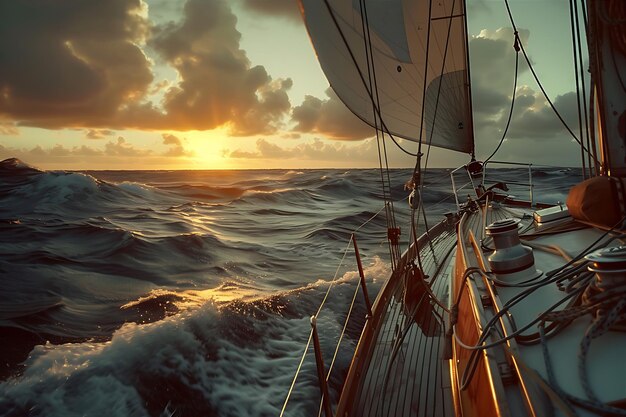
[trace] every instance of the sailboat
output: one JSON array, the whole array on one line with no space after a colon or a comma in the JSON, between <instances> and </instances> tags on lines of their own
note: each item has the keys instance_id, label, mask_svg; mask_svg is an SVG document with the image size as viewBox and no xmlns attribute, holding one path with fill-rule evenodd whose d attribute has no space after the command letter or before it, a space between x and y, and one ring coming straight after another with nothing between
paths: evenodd
<instances>
[{"instance_id":1,"label":"sailboat","mask_svg":"<svg viewBox=\"0 0 626 417\"><path fill-rule=\"evenodd\" d=\"M354 114L375 128L383 169L385 146L398 146L416 158L415 170L407 182L408 201L414 221L409 250L400 253L400 231L394 220L394 203L386 192L387 233L393 271L368 309L367 317L338 401L330 398L325 382L327 373L319 349L314 315L312 322L320 385L321 407L326 416L560 416L626 415L626 180L626 3L621 0L588 0L586 4L570 1L576 37L574 45L579 101L588 117L578 136L563 122L581 148L585 180L571 189L566 204L542 204L533 198L532 163L513 165L529 168L529 199L511 196L507 182L496 180L498 170L487 173L492 160L476 161L465 0L301 0L301 10L321 66L336 94ZM468 163L450 173L458 208L418 237L416 224L425 215L421 201L426 164L423 156L432 145L467 154ZM513 16L505 0L514 31L513 46L534 70L518 35ZM582 46L587 42L592 88L585 90ZM391 188L382 174L383 190ZM412 150L406 144L416 142Z\"/></svg>"}]
</instances>

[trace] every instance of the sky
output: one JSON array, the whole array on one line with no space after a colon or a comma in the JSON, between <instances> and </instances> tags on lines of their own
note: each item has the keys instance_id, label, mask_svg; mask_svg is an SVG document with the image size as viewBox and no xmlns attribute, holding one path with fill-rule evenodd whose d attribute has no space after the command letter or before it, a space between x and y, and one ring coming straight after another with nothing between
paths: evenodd
<instances>
[{"instance_id":1,"label":"sky","mask_svg":"<svg viewBox=\"0 0 626 417\"><path fill-rule=\"evenodd\" d=\"M44 2L33 0L0 0L0 159L15 157L43 169L163 169L358 168L379 166L374 131L349 112L329 88L303 24L297 0L61 0ZM468 17L476 147L478 159L488 156L501 138L512 95L514 62L513 35L502 0L468 0ZM574 129L576 110L567 0L515 0L510 2L521 38L550 97ZM508 136L495 159L561 166L580 166L580 151L551 112L525 65L521 65L514 113ZM455 167L468 162L468 155L433 148L428 166ZM415 161L389 144L389 162L392 167L412 167ZM401 141L409 149L417 148L414 142Z\"/></svg>"}]
</instances>

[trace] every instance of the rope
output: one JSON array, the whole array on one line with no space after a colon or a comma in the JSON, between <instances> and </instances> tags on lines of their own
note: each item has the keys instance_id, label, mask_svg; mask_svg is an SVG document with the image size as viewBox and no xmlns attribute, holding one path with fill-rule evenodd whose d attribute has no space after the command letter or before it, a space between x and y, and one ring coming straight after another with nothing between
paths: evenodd
<instances>
[{"instance_id":1,"label":"rope","mask_svg":"<svg viewBox=\"0 0 626 417\"><path fill-rule=\"evenodd\" d=\"M578 72L578 67L579 63L578 56L578 51L576 47L576 39L578 39L576 28L578 19L577 8L576 9L576 24L574 21L574 7L573 3L576 0L570 0L569 3L570 19L573 53L574 71L576 88L577 102L577 107L579 131L582 138L583 133L582 124L581 103L580 82ZM581 156L583 180L587 178L585 158L585 153L581 147Z\"/></svg>"},{"instance_id":2,"label":"rope","mask_svg":"<svg viewBox=\"0 0 626 417\"><path fill-rule=\"evenodd\" d=\"M343 327L330 364L328 372L327 371L326 381L329 381L336 359L342 341L355 303L356 298L358 294L360 284L358 280L357 282L351 303L346 316ZM323 397L321 398L318 413L318 417L320 417L322 412L323 406Z\"/></svg>"},{"instance_id":3,"label":"rope","mask_svg":"<svg viewBox=\"0 0 626 417\"><path fill-rule=\"evenodd\" d=\"M309 337L302 355L298 366L287 395L280 413L279 417L283 417L285 411L297 379L311 342L313 334L313 328L309 333Z\"/></svg>"},{"instance_id":4,"label":"rope","mask_svg":"<svg viewBox=\"0 0 626 417\"><path fill-rule=\"evenodd\" d=\"M367 83L354 54L333 12L328 0L324 0L325 4L333 22L350 56L362 82L371 101L374 103L374 99L373 92L367 87ZM417 156L417 155L403 148L395 139L386 125L382 117L379 107L376 107L376 113L378 116L382 126L386 132L401 151L411 156Z\"/></svg>"},{"instance_id":5,"label":"rope","mask_svg":"<svg viewBox=\"0 0 626 417\"><path fill-rule=\"evenodd\" d=\"M383 207L376 213L358 227L352 232L355 233L357 232L363 227L369 223L381 213L386 207L384 204Z\"/></svg>"},{"instance_id":6,"label":"rope","mask_svg":"<svg viewBox=\"0 0 626 417\"><path fill-rule=\"evenodd\" d=\"M491 154L483 163L483 165L489 161L498 151L503 143L509 128L512 118L516 95L517 84L518 80L519 61L519 57L520 43L518 31L514 31L514 44L513 46L516 52L515 59L515 71L513 91L512 95L511 104L507 121L506 125L499 143L495 149Z\"/></svg>"},{"instance_id":7,"label":"rope","mask_svg":"<svg viewBox=\"0 0 626 417\"><path fill-rule=\"evenodd\" d=\"M279 417L283 417L285 411L301 369L312 339L313 333L313 329L311 329L309 333L309 337L294 376L281 410ZM320 305L314 316L317 318L321 311L327 299L331 289L337 278L338 274L352 242L352 239L350 239L341 259L340 263L336 270L334 277L330 284ZM352 312L359 286L358 281L356 288L340 338L328 372L327 381L330 376L338 351L339 346L343 338L351 312ZM380 210L364 222L353 231L354 234L369 223L375 218L384 210L386 206L383 206Z\"/></svg>"},{"instance_id":8,"label":"rope","mask_svg":"<svg viewBox=\"0 0 626 417\"><path fill-rule=\"evenodd\" d=\"M340 263L337 268L334 276L332 281L330 283L323 299L318 309L314 315L316 319L318 317L330 293L330 291L335 283L337 279L338 273L339 275L339 270L343 264L343 262L352 243L352 240L350 239L341 259Z\"/></svg>"},{"instance_id":9,"label":"rope","mask_svg":"<svg viewBox=\"0 0 626 417\"><path fill-rule=\"evenodd\" d=\"M470 357L469 362L462 377L462 382L461 389L466 389L471 380L478 363L479 356L476 353L485 349L498 346L517 336L542 320L542 315L511 335L504 337L489 344L485 344L486 339L495 325L502 316L509 313L509 309L541 287L566 279L570 274L568 269L590 251L598 244L614 229L622 224L626 218L625 216L611 228L585 249L577 256L556 270L547 273L545 280L519 293L502 306L501 310L494 315L487 323L484 328L478 341L475 346L468 345L472 353ZM457 305L465 286L464 282L471 273L477 272L485 274L476 267L472 270L468 269L464 277L457 299ZM546 312L552 311L561 304L579 293L573 292L548 309ZM468 376L467 369L471 369Z\"/></svg>"},{"instance_id":10,"label":"rope","mask_svg":"<svg viewBox=\"0 0 626 417\"><path fill-rule=\"evenodd\" d=\"M557 117L565 128L576 142L581 146L584 151L591 155L590 151L587 149L581 141L573 132L564 120L552 102L540 81L528 56L522 43L520 41L520 48L523 54L529 68L534 78L544 97ZM511 23L513 28L516 33L517 29L509 6L508 0L504 0Z\"/></svg>"}]
</instances>

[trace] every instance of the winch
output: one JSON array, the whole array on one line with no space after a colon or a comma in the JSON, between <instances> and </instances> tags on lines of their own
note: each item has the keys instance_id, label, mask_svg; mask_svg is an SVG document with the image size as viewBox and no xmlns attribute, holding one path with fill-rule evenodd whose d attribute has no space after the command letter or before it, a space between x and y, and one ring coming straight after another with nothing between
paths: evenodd
<instances>
[{"instance_id":1,"label":"winch","mask_svg":"<svg viewBox=\"0 0 626 417\"><path fill-rule=\"evenodd\" d=\"M509 218L497 221L489 225L486 229L486 234L493 238L494 251L488 258L489 264L491 269L496 275L499 280L513 281L518 279L531 279L536 277L542 273L535 268L533 250L529 247L522 245L519 238L518 229L519 220Z\"/></svg>"},{"instance_id":2,"label":"winch","mask_svg":"<svg viewBox=\"0 0 626 417\"><path fill-rule=\"evenodd\" d=\"M596 274L598 288L611 287L618 285L626 280L626 246L617 246L613 247L600 249L585 256L585 259L591 263L587 268Z\"/></svg>"}]
</instances>

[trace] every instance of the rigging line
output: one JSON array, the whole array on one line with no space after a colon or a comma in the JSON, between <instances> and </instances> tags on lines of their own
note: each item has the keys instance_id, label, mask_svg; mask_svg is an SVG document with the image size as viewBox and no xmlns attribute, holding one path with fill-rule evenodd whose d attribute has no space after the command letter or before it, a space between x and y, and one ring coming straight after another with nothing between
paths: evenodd
<instances>
[{"instance_id":1,"label":"rigging line","mask_svg":"<svg viewBox=\"0 0 626 417\"><path fill-rule=\"evenodd\" d=\"M432 125L428 145L424 167L424 173L428 165L430 153L432 146L432 139L434 134L436 121L439 105L440 93L441 95L442 78L444 73L447 56L449 48L449 44L452 22L452 18L450 18L448 22L448 26L445 46L439 80ZM424 176L420 175L419 193L420 199L419 204L422 208L427 234L428 232L428 228L426 214L421 197L424 184ZM457 0L453 0L450 14L453 15ZM422 108L424 109L426 103L422 103ZM419 173L421 174L421 167L418 166ZM418 165L420 163L418 158ZM419 220L419 213L418 215L418 222ZM421 146L421 139L420 144ZM431 247L432 249L432 242Z\"/></svg>"},{"instance_id":2,"label":"rigging line","mask_svg":"<svg viewBox=\"0 0 626 417\"><path fill-rule=\"evenodd\" d=\"M363 74L359 66L355 56L341 28L329 3L329 0L324 0L324 2L333 22L341 37L345 47L348 52L366 91L371 101L374 102L373 93L367 88L367 84ZM380 109L377 106L376 110L382 126L389 135L398 148L410 156L415 156L417 155L403 148L396 140L386 125L382 117Z\"/></svg>"},{"instance_id":3,"label":"rigging line","mask_svg":"<svg viewBox=\"0 0 626 417\"><path fill-rule=\"evenodd\" d=\"M331 362L329 368L326 378L327 382L331 375L336 358L338 353L339 347L344 337L351 314L354 307L355 301L359 291L360 287L360 283L357 278L355 289L350 306L348 310L347 316L343 327Z\"/></svg>"},{"instance_id":4,"label":"rigging line","mask_svg":"<svg viewBox=\"0 0 626 417\"><path fill-rule=\"evenodd\" d=\"M429 150L431 145L435 129L439 105L439 103L443 81L442 77L443 77L445 69L450 37L452 24L452 18L450 18L448 24L446 39L443 56L441 68L439 76L439 82L437 88L437 92L433 117L430 134L428 142ZM453 0L451 13L453 13L455 8L456 0ZM426 103L423 103L424 108Z\"/></svg>"},{"instance_id":5,"label":"rigging line","mask_svg":"<svg viewBox=\"0 0 626 417\"><path fill-rule=\"evenodd\" d=\"M528 329L542 320L541 314L540 316L522 328L512 333L507 336L503 336L499 330L495 325L484 329L479 338L478 345L475 346L467 345L461 341L456 331L456 325L453 326L453 334L456 341L462 348L472 351L466 367L461 377L460 389L465 390L469 385L474 376L480 357L477 352L500 346L505 345L507 341L516 337ZM546 312L552 311L565 302L581 293L583 289L581 288L567 295L562 299L548 308ZM486 345L486 338L490 335L492 330L497 330L501 338Z\"/></svg>"},{"instance_id":6,"label":"rigging line","mask_svg":"<svg viewBox=\"0 0 626 417\"><path fill-rule=\"evenodd\" d=\"M592 149L594 161L594 166L596 175L601 175L601 164L598 163L597 155L597 151L595 131L595 89L593 88L594 84L594 76L592 72L590 75L590 83L589 106L589 114L592 116L588 118L589 124L589 128L588 130L590 134L591 140Z\"/></svg>"},{"instance_id":7,"label":"rigging line","mask_svg":"<svg viewBox=\"0 0 626 417\"><path fill-rule=\"evenodd\" d=\"M544 281L534 285L512 297L509 301L505 303L497 313L493 315L485 325L476 345L472 347L473 352L495 346L511 338L506 338L499 340L488 345L484 345L485 340L488 335L500 318L509 312L510 308L522 301L532 293L538 289L547 285L552 284L567 278L571 271L566 269L580 260L585 254L589 252L605 238L614 229L623 223L626 218L625 216L609 230L603 234L575 257L556 270L547 273ZM472 273L478 273L484 276L486 274L477 268L471 268ZM464 284L460 290L456 305L460 299L460 295L465 286ZM614 239L610 239L603 243L603 247L607 245ZM528 327L518 330L524 332ZM563 298L560 303L564 302ZM537 318L541 319L542 315Z\"/></svg>"},{"instance_id":8,"label":"rigging line","mask_svg":"<svg viewBox=\"0 0 626 417\"><path fill-rule=\"evenodd\" d=\"M378 127L378 119L376 113L376 106L380 107L379 97L377 85L373 55L371 47L371 41L367 18L367 13L364 0L360 0L359 3L362 27L364 47L366 58L367 70L369 85L369 90L376 98L376 102L372 99L371 101L375 127L378 155L383 196L385 203L391 199L391 182L385 183L382 158L381 145L381 140ZM393 214L393 210L386 210L386 220L388 230L394 223ZM392 264L395 265L395 258L391 244L389 244L389 253ZM387 187L389 187L389 199L387 196ZM383 144L384 142L384 133L383 135Z\"/></svg>"},{"instance_id":9,"label":"rigging line","mask_svg":"<svg viewBox=\"0 0 626 417\"><path fill-rule=\"evenodd\" d=\"M431 148L432 141L435 129L436 122L438 111L444 72L445 70L447 56L449 48L449 43L451 31L452 23L452 16L448 20L448 25L445 45L437 90L436 100L429 140L428 141L428 147L424 169L427 167ZM455 7L456 3L456 0L453 0L451 10L451 16L454 12ZM421 178L420 185L420 190L423 186L423 178ZM425 224L426 222L426 215L424 212ZM425 107L425 103L423 102L422 106Z\"/></svg>"},{"instance_id":10,"label":"rigging line","mask_svg":"<svg viewBox=\"0 0 626 417\"><path fill-rule=\"evenodd\" d=\"M554 105L552 101L549 97L538 77L532 65L524 47L523 42L520 42L520 47L529 68L534 78L544 97L549 104L555 114L562 124L566 129L572 137L583 149L587 153L591 154L581 141L573 132L564 120ZM509 6L508 0L504 0L511 23L515 32L517 29Z\"/></svg>"},{"instance_id":11,"label":"rigging line","mask_svg":"<svg viewBox=\"0 0 626 417\"><path fill-rule=\"evenodd\" d=\"M282 408L279 417L283 417L285 411L297 379L301 370L302 366L310 345L312 339L313 333L313 329L311 329L308 340L303 353L295 374L285 400Z\"/></svg>"},{"instance_id":12,"label":"rigging line","mask_svg":"<svg viewBox=\"0 0 626 417\"><path fill-rule=\"evenodd\" d=\"M479 339L478 343L482 344L492 328L503 315L510 311L509 309L524 299L536 290L547 285L554 283L565 278L569 274L567 268L579 261L585 254L591 251L607 236L616 228L623 224L626 219L626 215L610 229L604 233L590 245L583 250L575 257L557 269L546 273L546 279L521 292L514 296L506 303L501 307L500 311L495 314L483 327L482 335ZM476 267L470 267L464 275L463 283L471 273L478 273L484 276L484 272ZM466 287L462 284L452 309L458 310L458 306L462 292ZM612 238L602 244L603 248L615 238Z\"/></svg>"},{"instance_id":13,"label":"rigging line","mask_svg":"<svg viewBox=\"0 0 626 417\"><path fill-rule=\"evenodd\" d=\"M340 346L346 331L347 327L355 302L360 286L357 278L357 281L350 306L348 310L347 315L334 352L326 377L326 381L328 382L332 373L333 368L339 351ZM320 404L318 412L318 417L321 417L323 406L323 396L320 401Z\"/></svg>"},{"instance_id":14,"label":"rigging line","mask_svg":"<svg viewBox=\"0 0 626 417\"><path fill-rule=\"evenodd\" d=\"M327 299L331 289L335 283L336 282L339 271L339 270L343 264L343 262L352 243L352 239L350 239L346 248L344 251L342 258L337 268L334 276L332 281L331 282L319 307L314 316L317 318L321 311Z\"/></svg>"},{"instance_id":15,"label":"rigging line","mask_svg":"<svg viewBox=\"0 0 626 417\"><path fill-rule=\"evenodd\" d=\"M372 98L371 102L375 128L378 151L380 171L381 171L381 181L384 201L387 201L386 190L386 185L384 181L380 143L378 120L376 113L376 105L380 106L379 101L378 89L372 84L376 82L374 72L374 78L372 74L374 71L373 55L372 54L371 45L368 49L368 42L372 43L369 34L369 30L366 31L366 14L364 0L360 0L359 4L361 19L363 36L364 48L366 59L367 72L369 84L369 91L376 95L376 103Z\"/></svg>"},{"instance_id":16,"label":"rigging line","mask_svg":"<svg viewBox=\"0 0 626 417\"><path fill-rule=\"evenodd\" d=\"M517 83L518 79L519 63L519 42L520 44L519 36L517 31L513 34L515 35L514 48L516 49L514 85L513 90L510 109L506 125L502 136L499 143L495 149L489 157L485 160L483 164L487 163L497 152L500 148L503 143L509 128L513 113L516 95Z\"/></svg>"},{"instance_id":17,"label":"rigging line","mask_svg":"<svg viewBox=\"0 0 626 417\"><path fill-rule=\"evenodd\" d=\"M468 119L470 124L469 128L472 139L472 151L471 155L475 160L475 149L474 126L472 95L471 68L469 54L469 38L468 34L467 11L467 5L465 0L463 3L464 26L465 40L465 56L467 72L467 88L465 92L466 96L465 98L469 104L469 117Z\"/></svg>"},{"instance_id":18,"label":"rigging line","mask_svg":"<svg viewBox=\"0 0 626 417\"><path fill-rule=\"evenodd\" d=\"M582 90L582 100L581 104L584 112L585 133L587 146L595 156L595 144L592 148L589 127L589 117L588 110L586 105L587 101L587 96L583 64L583 57L581 41L580 14L578 10L578 1L574 0L574 7L576 19L575 21L576 25L578 54L579 62L579 68ZM588 154L588 161L590 176L592 172L592 162L591 155ZM597 168L594 164L594 169L595 175L599 175ZM586 24L583 28L585 31L585 38L587 29ZM581 3L581 9L585 9L584 8Z\"/></svg>"},{"instance_id":19,"label":"rigging line","mask_svg":"<svg viewBox=\"0 0 626 417\"><path fill-rule=\"evenodd\" d=\"M427 29L426 52L424 68L424 84L422 93L422 103L420 123L420 132L419 137L417 157L422 154L421 150L422 144L423 127L425 115L425 107L426 87L426 78L428 73L428 69L430 42L431 29L432 7L432 0L429 1L428 22Z\"/></svg>"},{"instance_id":20,"label":"rigging line","mask_svg":"<svg viewBox=\"0 0 626 417\"><path fill-rule=\"evenodd\" d=\"M385 209L385 205L383 205L383 207L376 213L358 227L351 233L355 233L359 231L359 230L370 222L375 218Z\"/></svg>"},{"instance_id":21,"label":"rigging line","mask_svg":"<svg viewBox=\"0 0 626 417\"><path fill-rule=\"evenodd\" d=\"M374 86L372 92L376 91L376 107L372 102L374 109L381 108L379 99L380 99L377 82L376 69L372 47L371 36L367 7L365 0L361 0L362 6L362 23L363 21L363 15L365 19L365 27L367 30L366 53L369 52L370 60L368 60L371 66L371 76L370 83L373 79ZM391 179L390 180L388 157L386 147L384 131L381 138L383 147L389 193L391 221L392 227L395 228L396 224L395 213L392 196ZM382 116L379 115L381 122L382 124ZM364 32L364 39L365 37L365 30Z\"/></svg>"},{"instance_id":22,"label":"rigging line","mask_svg":"<svg viewBox=\"0 0 626 417\"><path fill-rule=\"evenodd\" d=\"M282 417L284 413L302 366L312 339L313 330L311 329L307 343L293 379L282 409L280 415ZM355 233L379 215L385 208L384 205L377 213L372 216L352 232ZM352 241L350 240L344 254L342 259L333 279L333 283L336 279L338 271L342 264ZM317 317L323 306L332 286L332 282L315 316ZM353 297L352 306L351 304L350 310L351 312L355 297ZM329 369L329 376L333 366L332 363ZM342 333L342 335L345 331L345 324ZM357 286L357 292L359 287ZM333 358L333 363L335 359Z\"/></svg>"},{"instance_id":23,"label":"rigging line","mask_svg":"<svg viewBox=\"0 0 626 417\"><path fill-rule=\"evenodd\" d=\"M478 351L488 349L499 346L508 341L520 335L527 330L544 319L544 314L551 312L567 301L581 294L584 290L584 288L580 288L571 292L546 309L546 310L533 320L517 330L490 343L486 343L487 335L493 330L495 330L495 324L489 327L485 327L476 344L472 345L464 343L457 334L456 329L456 324L454 327L455 329L454 334L456 342L463 348L472 351ZM470 381L465 381L466 383Z\"/></svg>"},{"instance_id":24,"label":"rigging line","mask_svg":"<svg viewBox=\"0 0 626 417\"><path fill-rule=\"evenodd\" d=\"M574 22L574 11L573 0L569 0L570 21L572 41L573 53L574 71L576 88L577 108L579 131L582 140L583 131L582 128L582 116L580 107L581 103L578 69L578 52L576 46L577 33L576 32L576 26ZM583 181L587 178L585 155L584 151L581 146L581 155L582 171Z\"/></svg>"}]
</instances>

